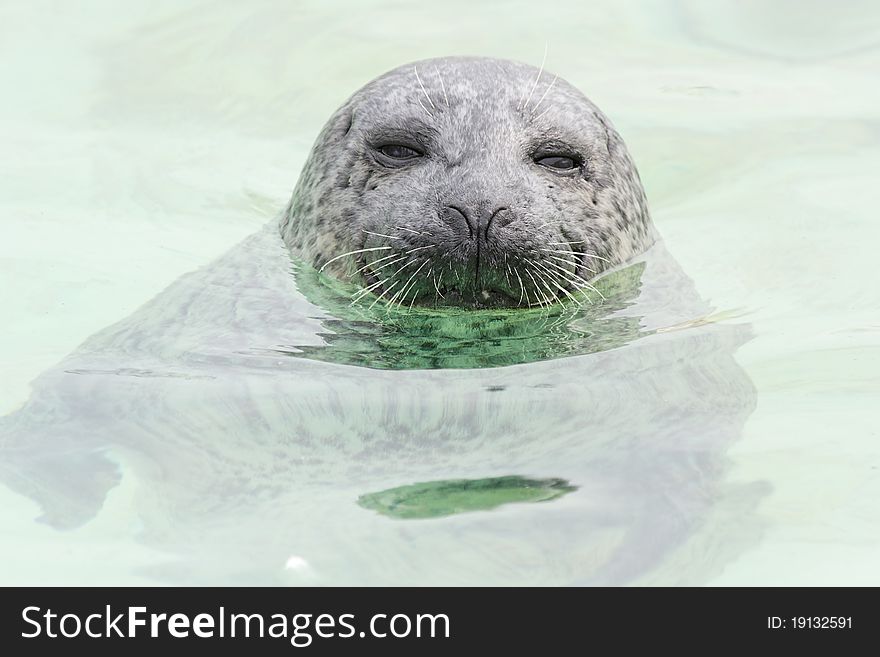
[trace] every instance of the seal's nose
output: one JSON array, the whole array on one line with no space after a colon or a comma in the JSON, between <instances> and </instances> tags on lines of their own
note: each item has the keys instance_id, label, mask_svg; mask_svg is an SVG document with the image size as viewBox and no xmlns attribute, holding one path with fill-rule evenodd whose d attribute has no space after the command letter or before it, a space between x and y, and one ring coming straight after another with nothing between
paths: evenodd
<instances>
[{"instance_id":1,"label":"seal's nose","mask_svg":"<svg viewBox=\"0 0 880 657\"><path fill-rule=\"evenodd\" d=\"M443 207L439 213L441 219L461 234L467 233L471 239L489 240L490 231L509 224L512 220L512 214L506 206L499 206L487 203L469 207L463 204L451 204Z\"/></svg>"}]
</instances>

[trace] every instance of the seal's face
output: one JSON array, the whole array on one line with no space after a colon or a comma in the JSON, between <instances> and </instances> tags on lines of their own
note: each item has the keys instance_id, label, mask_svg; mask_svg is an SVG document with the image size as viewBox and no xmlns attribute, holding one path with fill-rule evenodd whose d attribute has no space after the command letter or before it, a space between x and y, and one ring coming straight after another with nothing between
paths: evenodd
<instances>
[{"instance_id":1,"label":"seal's face","mask_svg":"<svg viewBox=\"0 0 880 657\"><path fill-rule=\"evenodd\" d=\"M399 305L443 303L457 305L545 305L590 288L589 281L600 272L645 250L654 240L641 183L623 143L602 113L569 83L529 66L503 60L448 58L401 66L364 87L336 112L318 138L282 222L282 234L291 250L325 272L362 283L366 291Z\"/></svg>"}]
</instances>

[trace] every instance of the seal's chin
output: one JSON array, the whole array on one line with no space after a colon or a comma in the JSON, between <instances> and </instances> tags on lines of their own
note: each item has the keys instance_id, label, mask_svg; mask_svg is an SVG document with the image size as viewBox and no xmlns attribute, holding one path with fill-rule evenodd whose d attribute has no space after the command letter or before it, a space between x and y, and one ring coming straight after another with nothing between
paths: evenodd
<instances>
[{"instance_id":1,"label":"seal's chin","mask_svg":"<svg viewBox=\"0 0 880 657\"><path fill-rule=\"evenodd\" d=\"M439 290L443 293L442 304L451 305L462 307L487 308L504 308L524 306L524 301L520 301L518 297L514 297L506 291L490 288L477 290L461 290L455 289ZM426 297L421 304L436 305L436 300L430 297Z\"/></svg>"}]
</instances>

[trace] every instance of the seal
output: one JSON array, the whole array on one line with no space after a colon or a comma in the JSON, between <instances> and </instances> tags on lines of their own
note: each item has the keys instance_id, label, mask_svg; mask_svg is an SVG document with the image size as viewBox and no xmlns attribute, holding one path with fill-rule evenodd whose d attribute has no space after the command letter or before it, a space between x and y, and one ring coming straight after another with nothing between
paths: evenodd
<instances>
[{"instance_id":1,"label":"seal","mask_svg":"<svg viewBox=\"0 0 880 657\"><path fill-rule=\"evenodd\" d=\"M450 57L405 64L370 82L350 97L332 116L319 135L280 222L281 235L294 256L331 275L365 286L355 300L373 295L393 305L544 306L594 288L590 282L603 272L645 251L656 240L639 174L620 136L603 113L577 89L559 77L522 63L498 59Z\"/></svg>"},{"instance_id":2,"label":"seal","mask_svg":"<svg viewBox=\"0 0 880 657\"><path fill-rule=\"evenodd\" d=\"M146 577L167 584L392 585L540 585L703 584L760 539L763 482L729 482L729 451L756 405L756 389L734 355L751 334L749 325L704 320L713 310L660 242L594 283L608 297L567 317L569 308L436 311L431 307L375 319L340 297L350 316L325 303L341 285L304 266L291 275L290 243L343 278L368 264L380 276L386 255L430 254L429 265L416 260L399 277L372 289L390 299L410 278L431 284L431 267L446 298L477 289L437 271L441 262L491 281L493 259L503 249L534 305L540 269L524 251L567 239L604 258L583 261L601 272L649 239L625 208L645 207L641 195L622 197L624 172L636 177L617 137L595 117L577 113L590 106L558 82L513 74L518 65L457 61L416 68L434 107L419 86L413 114L403 114L407 92L387 81L342 112L322 138L292 206L322 202L286 224L287 246L274 219L211 263L179 278L131 315L101 331L35 381L27 404L0 421L0 491L27 496L12 507L16 527L47 544L76 539L78 527L109 526L124 549L109 566L101 551L80 550L63 564L64 576ZM586 126L564 136L577 151L551 151L555 158L582 156L577 172L536 162L512 110L494 109L492 92L478 105L482 74L464 74L472 68L515 81L535 125L557 111L553 126ZM393 168L378 163L408 152L364 150L369 129L390 131L394 120L408 131L417 119L437 135L403 133L422 154ZM481 224L478 200L506 203L510 211ZM27 575L32 539L8 545ZM438 292L418 289L394 302L429 304ZM517 500L516 510L487 513L486 508ZM39 507L40 528L32 535L27 516ZM443 199L459 208L459 218L444 213ZM426 515L446 515L443 521L418 520ZM354 248L378 249L343 256Z\"/></svg>"}]
</instances>

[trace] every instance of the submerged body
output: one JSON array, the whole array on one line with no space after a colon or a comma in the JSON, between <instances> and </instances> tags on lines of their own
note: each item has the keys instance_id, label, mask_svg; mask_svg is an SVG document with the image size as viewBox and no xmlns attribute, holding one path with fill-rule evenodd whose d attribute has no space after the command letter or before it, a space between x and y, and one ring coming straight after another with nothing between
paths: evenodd
<instances>
[{"instance_id":1,"label":"submerged body","mask_svg":"<svg viewBox=\"0 0 880 657\"><path fill-rule=\"evenodd\" d=\"M555 75L518 62L483 58L442 58L404 65L367 84L334 113L316 141L282 220L281 234L294 255L343 280L361 283L371 294L393 304L545 306L592 289L592 279L643 252L656 240L639 176L622 140L603 113L576 89Z\"/></svg>"},{"instance_id":2,"label":"submerged body","mask_svg":"<svg viewBox=\"0 0 880 657\"><path fill-rule=\"evenodd\" d=\"M597 300L595 316L554 324L547 309L498 310L498 314L551 318L522 334L483 336L483 326L468 321L490 310L423 310L399 314L413 322L419 315L446 323L392 326L380 312L374 320L341 319L303 294L310 289L291 276L289 254L272 224L208 266L181 278L134 314L101 332L35 382L32 398L19 412L0 420L0 481L39 504L42 523L74 533L58 533L58 541L74 540L78 529L105 518L124 517L126 546L134 556L151 547L161 559L132 561L130 570L153 581L182 584L618 584L632 582L701 583L758 537L754 510L763 490L748 484L722 485L728 450L754 406L754 388L732 355L749 335L748 327L701 322L709 310L660 242L634 262L640 274L622 302ZM440 339L455 328L471 360L458 363ZM557 339L562 330L591 348L568 358ZM473 367L474 362L492 362L499 344L507 344L504 367Z\"/></svg>"}]
</instances>

